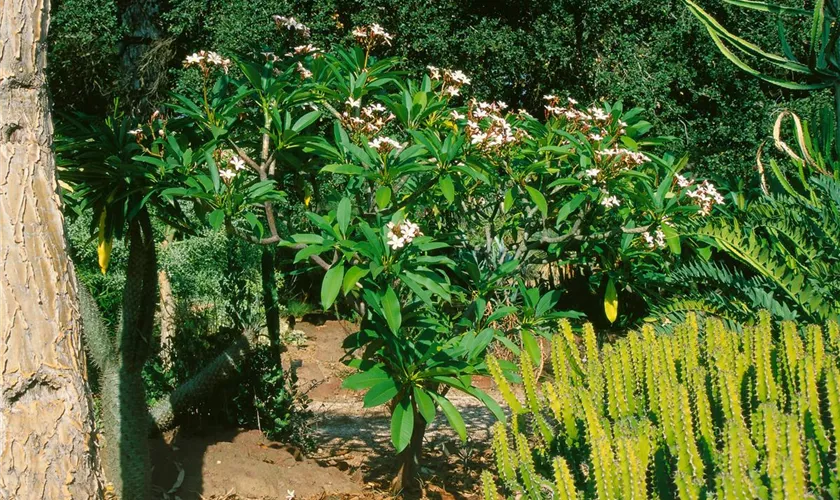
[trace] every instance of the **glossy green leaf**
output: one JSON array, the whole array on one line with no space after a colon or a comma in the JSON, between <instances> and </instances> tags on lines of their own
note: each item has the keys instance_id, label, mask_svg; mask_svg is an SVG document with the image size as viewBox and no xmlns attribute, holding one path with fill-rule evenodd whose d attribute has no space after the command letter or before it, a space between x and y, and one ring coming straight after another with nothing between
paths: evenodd
<instances>
[{"instance_id":1,"label":"glossy green leaf","mask_svg":"<svg viewBox=\"0 0 840 500\"><path fill-rule=\"evenodd\" d=\"M441 177L438 184L446 200L450 203L454 202L455 193L454 184L451 176L447 175L448 176Z\"/></svg>"},{"instance_id":2,"label":"glossy green leaf","mask_svg":"<svg viewBox=\"0 0 840 500\"><path fill-rule=\"evenodd\" d=\"M365 269L358 266L353 266L346 271L343 281L343 293L346 295L353 289L361 278L365 276L369 273L369 269Z\"/></svg>"},{"instance_id":3,"label":"glossy green leaf","mask_svg":"<svg viewBox=\"0 0 840 500\"><path fill-rule=\"evenodd\" d=\"M363 403L364 408L368 408L378 406L386 403L392 400L396 396L399 391L396 381L391 378L386 379L381 381L372 386L365 396Z\"/></svg>"},{"instance_id":4,"label":"glossy green leaf","mask_svg":"<svg viewBox=\"0 0 840 500\"><path fill-rule=\"evenodd\" d=\"M224 221L225 217L224 210L219 208L212 211L208 216L208 222L212 228L218 230L222 225Z\"/></svg>"},{"instance_id":5,"label":"glossy green leaf","mask_svg":"<svg viewBox=\"0 0 840 500\"><path fill-rule=\"evenodd\" d=\"M401 307L397 296L393 289L389 286L381 300L382 309L387 323L391 331L396 335L400 328L402 320L401 311Z\"/></svg>"},{"instance_id":6,"label":"glossy green leaf","mask_svg":"<svg viewBox=\"0 0 840 500\"><path fill-rule=\"evenodd\" d=\"M538 190L534 188L529 186L525 186L526 191L528 192L532 200L536 205L542 214L544 220L546 218L548 213L548 209L547 202L544 196Z\"/></svg>"},{"instance_id":7,"label":"glossy green leaf","mask_svg":"<svg viewBox=\"0 0 840 500\"><path fill-rule=\"evenodd\" d=\"M458 434L462 441L466 442L467 436L466 427L462 417L456 407L445 397L432 393L431 394L435 400L440 406L450 425Z\"/></svg>"},{"instance_id":8,"label":"glossy green leaf","mask_svg":"<svg viewBox=\"0 0 840 500\"><path fill-rule=\"evenodd\" d=\"M390 187L386 186L382 186L376 190L375 195L375 199L377 207L381 210L386 208L390 204L392 193Z\"/></svg>"},{"instance_id":9,"label":"glossy green leaf","mask_svg":"<svg viewBox=\"0 0 840 500\"><path fill-rule=\"evenodd\" d=\"M321 290L321 297L322 307L326 310L331 307L338 295L341 288L344 276L344 265L342 262L341 264L333 265L326 273L323 280Z\"/></svg>"},{"instance_id":10,"label":"glossy green leaf","mask_svg":"<svg viewBox=\"0 0 840 500\"><path fill-rule=\"evenodd\" d=\"M434 419L436 414L436 407L434 402L428 392L423 388L415 386L413 389L414 399L420 414L427 423L431 423Z\"/></svg>"},{"instance_id":11,"label":"glossy green leaf","mask_svg":"<svg viewBox=\"0 0 840 500\"><path fill-rule=\"evenodd\" d=\"M412 406L408 397L404 397L400 401L394 408L391 423L391 432L392 442L398 453L404 450L410 443L414 425L414 412Z\"/></svg>"},{"instance_id":12,"label":"glossy green leaf","mask_svg":"<svg viewBox=\"0 0 840 500\"><path fill-rule=\"evenodd\" d=\"M336 214L336 219L338 223L341 234L346 236L349 225L350 224L352 208L350 198L344 197L339 203Z\"/></svg>"}]
</instances>

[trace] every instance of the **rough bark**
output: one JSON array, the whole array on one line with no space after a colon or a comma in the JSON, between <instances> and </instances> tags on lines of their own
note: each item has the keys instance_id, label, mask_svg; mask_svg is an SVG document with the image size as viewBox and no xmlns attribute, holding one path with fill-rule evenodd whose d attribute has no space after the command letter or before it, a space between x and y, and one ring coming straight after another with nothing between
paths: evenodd
<instances>
[{"instance_id":1,"label":"rough bark","mask_svg":"<svg viewBox=\"0 0 840 500\"><path fill-rule=\"evenodd\" d=\"M125 32L120 50L121 54L123 93L135 114L141 115L150 113L158 97L165 85L167 68L174 54L172 40L161 41L161 33L156 24L160 11L160 0L120 0L118 4L120 11L121 22Z\"/></svg>"},{"instance_id":2,"label":"rough bark","mask_svg":"<svg viewBox=\"0 0 840 500\"><path fill-rule=\"evenodd\" d=\"M170 369L172 365L171 352L176 330L175 319L175 314L176 302L166 270L159 270L158 275L160 299L159 304L160 332L160 356L164 369Z\"/></svg>"},{"instance_id":3,"label":"rough bark","mask_svg":"<svg viewBox=\"0 0 840 500\"><path fill-rule=\"evenodd\" d=\"M0 0L0 498L100 498L102 494L93 436L92 405L86 382L74 269L67 253L52 150L52 124L45 78L46 39L49 20L49 0Z\"/></svg>"}]
</instances>

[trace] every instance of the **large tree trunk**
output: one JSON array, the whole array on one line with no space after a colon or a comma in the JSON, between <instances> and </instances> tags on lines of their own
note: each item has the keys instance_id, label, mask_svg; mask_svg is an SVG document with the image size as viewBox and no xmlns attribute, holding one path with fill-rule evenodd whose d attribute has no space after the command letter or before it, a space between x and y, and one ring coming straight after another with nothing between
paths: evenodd
<instances>
[{"instance_id":1,"label":"large tree trunk","mask_svg":"<svg viewBox=\"0 0 840 500\"><path fill-rule=\"evenodd\" d=\"M0 498L40 499L67 498L101 498L102 492L94 446L92 404L86 383L74 270L67 253L52 150L52 126L44 72L49 11L49 0L0 0Z\"/></svg>"}]
</instances>

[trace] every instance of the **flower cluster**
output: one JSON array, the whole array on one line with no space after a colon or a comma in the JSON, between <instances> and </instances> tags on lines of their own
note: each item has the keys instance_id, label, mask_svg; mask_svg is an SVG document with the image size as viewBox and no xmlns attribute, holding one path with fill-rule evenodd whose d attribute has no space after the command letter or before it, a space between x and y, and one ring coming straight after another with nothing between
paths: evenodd
<instances>
[{"instance_id":1,"label":"flower cluster","mask_svg":"<svg viewBox=\"0 0 840 500\"><path fill-rule=\"evenodd\" d=\"M368 143L369 147L376 150L382 154L386 154L393 150L402 150L404 147L404 145L393 139L386 137L382 136L374 139Z\"/></svg>"},{"instance_id":2,"label":"flower cluster","mask_svg":"<svg viewBox=\"0 0 840 500\"><path fill-rule=\"evenodd\" d=\"M311 55L316 58L321 56L322 49L311 44L307 44L293 47L293 52L289 52L285 54L287 57L298 56L302 56Z\"/></svg>"},{"instance_id":3,"label":"flower cluster","mask_svg":"<svg viewBox=\"0 0 840 500\"><path fill-rule=\"evenodd\" d=\"M239 171L246 169L245 161L237 156L235 156L230 159L228 163L229 167L225 169L222 169L219 173L220 177L227 183L230 183L237 175Z\"/></svg>"},{"instance_id":4,"label":"flower cluster","mask_svg":"<svg viewBox=\"0 0 840 500\"><path fill-rule=\"evenodd\" d=\"M231 59L222 57L219 53L203 50L187 56L183 63L185 68L197 66L207 75L212 67L221 67L227 74L231 64Z\"/></svg>"},{"instance_id":5,"label":"flower cluster","mask_svg":"<svg viewBox=\"0 0 840 500\"><path fill-rule=\"evenodd\" d=\"M398 224L390 221L387 225L388 230L387 235L388 240L387 243L392 249L397 250L412 242L414 238L422 235L418 225L406 219Z\"/></svg>"},{"instance_id":6,"label":"flower cluster","mask_svg":"<svg viewBox=\"0 0 840 500\"><path fill-rule=\"evenodd\" d=\"M300 74L301 78L305 79L312 78L313 74L310 70L303 65L300 61L298 61L297 66L297 72Z\"/></svg>"},{"instance_id":7,"label":"flower cluster","mask_svg":"<svg viewBox=\"0 0 840 500\"><path fill-rule=\"evenodd\" d=\"M461 87L471 84L471 80L466 74L459 70L441 69L431 65L427 67L430 79L434 81L442 81L441 93L446 96L453 97L459 95Z\"/></svg>"},{"instance_id":8,"label":"flower cluster","mask_svg":"<svg viewBox=\"0 0 840 500\"><path fill-rule=\"evenodd\" d=\"M597 106L591 106L585 111L576 108L577 101L569 97L567 105L561 105L559 96L550 94L543 97L547 102L545 109L546 121L552 117L561 117L572 123L578 129L586 134L591 141L601 141L613 137L609 131L611 127L618 136L626 133L627 123L615 120L613 116L602 108Z\"/></svg>"},{"instance_id":9,"label":"flower cluster","mask_svg":"<svg viewBox=\"0 0 840 500\"><path fill-rule=\"evenodd\" d=\"M278 29L284 29L293 30L299 34L304 38L310 38L310 29L306 26L298 21L293 17L287 17L275 15L272 18Z\"/></svg>"},{"instance_id":10,"label":"flower cluster","mask_svg":"<svg viewBox=\"0 0 840 500\"><path fill-rule=\"evenodd\" d=\"M694 181L688 179L680 174L676 174L675 176L677 183L677 185L681 188L686 188L692 186L694 183Z\"/></svg>"},{"instance_id":11,"label":"flower cluster","mask_svg":"<svg viewBox=\"0 0 840 500\"><path fill-rule=\"evenodd\" d=\"M702 181L694 191L685 193L696 202L700 208L699 213L704 216L711 214L712 209L715 204L724 204L724 197L717 191L716 187L707 180Z\"/></svg>"},{"instance_id":12,"label":"flower cluster","mask_svg":"<svg viewBox=\"0 0 840 500\"><path fill-rule=\"evenodd\" d=\"M608 209L620 206L622 201L615 195L610 195L612 196L608 196L601 200L600 204Z\"/></svg>"},{"instance_id":13,"label":"flower cluster","mask_svg":"<svg viewBox=\"0 0 840 500\"><path fill-rule=\"evenodd\" d=\"M617 159L619 164L630 168L649 162L650 158L646 155L644 153L632 151L623 148L615 147L614 148L596 151L596 155L599 159L608 160Z\"/></svg>"},{"instance_id":14,"label":"flower cluster","mask_svg":"<svg viewBox=\"0 0 840 500\"><path fill-rule=\"evenodd\" d=\"M362 133L369 136L375 136L389 122L395 118L381 103L377 103L361 108L361 99L349 98L346 102L348 110L343 112L341 116L342 124L353 133ZM354 109L359 109L358 116L355 114Z\"/></svg>"},{"instance_id":15,"label":"flower cluster","mask_svg":"<svg viewBox=\"0 0 840 500\"><path fill-rule=\"evenodd\" d=\"M465 130L471 144L484 151L491 151L498 150L505 146L519 142L526 134L522 129L514 129L502 114L508 106L503 102L479 102L473 99L468 104L466 116L454 112L452 116L456 119L466 118L467 122Z\"/></svg>"},{"instance_id":16,"label":"flower cluster","mask_svg":"<svg viewBox=\"0 0 840 500\"><path fill-rule=\"evenodd\" d=\"M353 29L352 33L357 42L365 46L368 50L379 44L391 45L392 35L388 34L379 24L375 23L369 26L357 27Z\"/></svg>"},{"instance_id":17,"label":"flower cluster","mask_svg":"<svg viewBox=\"0 0 840 500\"><path fill-rule=\"evenodd\" d=\"M643 237L646 243L651 250L658 248L663 248L666 246L665 235L661 229L657 229L652 235L650 232L643 233Z\"/></svg>"}]
</instances>

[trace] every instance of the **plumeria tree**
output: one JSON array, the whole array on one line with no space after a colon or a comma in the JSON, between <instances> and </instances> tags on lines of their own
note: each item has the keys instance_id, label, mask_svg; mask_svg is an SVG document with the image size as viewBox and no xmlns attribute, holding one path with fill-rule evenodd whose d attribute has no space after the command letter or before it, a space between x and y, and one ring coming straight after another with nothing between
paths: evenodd
<instances>
[{"instance_id":1,"label":"plumeria tree","mask_svg":"<svg viewBox=\"0 0 840 500\"><path fill-rule=\"evenodd\" d=\"M472 79L457 69L429 67L427 73L410 78L398 70L401 61L376 55L393 37L377 24L355 28L355 47L324 50L305 42L310 30L292 17L274 16L274 23L293 41L288 54L261 53L254 59L199 50L183 62L197 72L199 85L191 93L175 95L164 111L133 131L136 145L125 156L144 169L139 177L150 186L140 194L128 188L129 195L154 204L157 215L188 205L191 219L270 249L279 246L295 249L295 263L309 262L324 270L320 296L324 308L352 306L359 315L359 331L346 338L347 363L358 370L344 385L366 391L364 406L386 405L391 414L392 442L400 457L401 470L392 485L395 492L410 486L420 459L425 428L440 410L463 440L467 437L465 423L449 398L453 390L476 397L504 420L497 403L473 385L474 377L491 373L484 356L492 342L539 357L539 336L550 336L557 318L582 316L576 306L595 301L599 306L582 312L625 326L638 317L621 307L628 299L648 300L659 292L648 283L666 272L682 252L681 227L690 220L708 215L721 198L714 186L683 171L688 161L661 152L669 139L648 136L651 125L642 119L642 110L602 101L585 109L572 99L545 95L545 114L538 118L500 102L467 98ZM501 361L498 368L512 375L514 367ZM113 202L100 189L94 200ZM574 295L585 298L577 303L565 298Z\"/></svg>"},{"instance_id":2,"label":"plumeria tree","mask_svg":"<svg viewBox=\"0 0 840 500\"><path fill-rule=\"evenodd\" d=\"M476 397L503 419L492 399L471 384L475 376L489 373L483 354L494 340L538 355L537 335L550 335L551 320L576 313L557 307L560 294L527 287L521 278L537 267L557 263L584 277L586 287L603 296L603 313L611 323L618 319L619 289L647 298L646 275L664 272L681 250L679 227L686 219L705 216L720 197L708 181L698 184L680 172L688 160L642 151L664 145L668 138L645 138L651 125L641 119L641 109L624 111L621 104L598 104L584 110L574 101L546 95L546 112L542 121L521 110L510 112L504 103L465 99L460 95L472 81L460 71L433 67L417 81L394 73L395 60L374 58L370 51L391 39L378 25L355 30L358 46L325 54L300 70L325 88L320 106L333 116L332 132L312 148L325 163L320 174L333 177L341 193L332 204L307 213L313 231L291 235L289 245L306 245L297 253L296 262L318 255L329 264L321 288L322 305L328 309L342 295L362 312L359 332L349 337L345 345L354 355L348 363L361 371L346 380L345 387L366 389L365 406L387 405L391 413L392 441L401 458L401 469L392 486L394 491L409 486L421 454L424 430L439 408L456 431L466 439L465 424L447 396L454 389ZM521 344L509 341L511 331L523 332Z\"/></svg>"}]
</instances>

